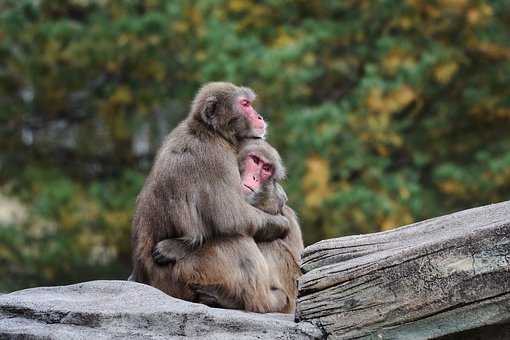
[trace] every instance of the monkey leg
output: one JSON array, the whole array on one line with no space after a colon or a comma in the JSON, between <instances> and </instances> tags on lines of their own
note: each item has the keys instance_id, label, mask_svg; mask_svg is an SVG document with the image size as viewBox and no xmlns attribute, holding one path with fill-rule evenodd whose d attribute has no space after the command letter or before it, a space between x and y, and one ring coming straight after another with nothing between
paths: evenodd
<instances>
[{"instance_id":1,"label":"monkey leg","mask_svg":"<svg viewBox=\"0 0 510 340\"><path fill-rule=\"evenodd\" d=\"M197 249L188 256L175 263L174 268L176 278L186 284L194 294L193 301L203 303L215 307L230 308L262 313L282 311L288 303L288 299L279 282L273 279L265 259L252 238L244 237L239 237L231 239L212 241Z\"/></svg>"},{"instance_id":2,"label":"monkey leg","mask_svg":"<svg viewBox=\"0 0 510 340\"><path fill-rule=\"evenodd\" d=\"M275 286L271 286L268 297L267 302L264 302L265 299L260 297L260 292L255 295L251 294L250 290L243 292L246 294L241 297L233 295L225 289L225 285L209 285L191 284L190 288L194 295L194 302L202 303L211 307L231 309L237 309L263 313L270 312L281 312L287 309L280 307L284 305L288 306L288 298L284 291L280 288Z\"/></svg>"},{"instance_id":3,"label":"monkey leg","mask_svg":"<svg viewBox=\"0 0 510 340\"><path fill-rule=\"evenodd\" d=\"M236 309L243 309L242 303L237 299L230 296L226 293L221 285L210 285L190 284L190 288L194 295L194 302L202 303L211 307L219 308Z\"/></svg>"}]
</instances>

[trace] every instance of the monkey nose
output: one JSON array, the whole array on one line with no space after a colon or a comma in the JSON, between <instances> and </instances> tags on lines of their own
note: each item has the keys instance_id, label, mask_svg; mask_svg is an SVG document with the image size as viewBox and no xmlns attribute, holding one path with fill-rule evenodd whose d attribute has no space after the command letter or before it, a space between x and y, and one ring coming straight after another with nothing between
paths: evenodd
<instances>
[{"instance_id":1,"label":"monkey nose","mask_svg":"<svg viewBox=\"0 0 510 340\"><path fill-rule=\"evenodd\" d=\"M262 116L258 115L257 117L259 120L263 120Z\"/></svg>"}]
</instances>

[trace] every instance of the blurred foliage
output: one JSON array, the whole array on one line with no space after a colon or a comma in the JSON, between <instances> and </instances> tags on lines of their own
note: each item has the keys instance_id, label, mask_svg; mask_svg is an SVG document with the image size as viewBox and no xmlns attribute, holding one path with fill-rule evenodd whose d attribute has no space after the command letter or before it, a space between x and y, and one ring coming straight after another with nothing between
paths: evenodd
<instances>
[{"instance_id":1,"label":"blurred foliage","mask_svg":"<svg viewBox=\"0 0 510 340\"><path fill-rule=\"evenodd\" d=\"M509 1L441 0L248 1L80 0L0 0L0 182L3 194L26 206L25 218L0 222L0 290L99 278L125 278L130 270L130 222L134 201L162 138L184 117L195 90L205 81L226 80L253 87L259 93L258 110L271 121L269 139L280 151L290 172L286 185L291 205L300 215L306 242L356 233L384 230L457 210L510 198L510 5Z\"/></svg>"}]
</instances>

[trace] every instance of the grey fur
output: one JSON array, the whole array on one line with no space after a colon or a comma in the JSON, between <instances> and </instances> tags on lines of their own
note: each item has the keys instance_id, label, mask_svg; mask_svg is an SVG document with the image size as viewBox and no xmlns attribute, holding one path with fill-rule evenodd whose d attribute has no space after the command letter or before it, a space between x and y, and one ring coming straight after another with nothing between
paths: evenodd
<instances>
[{"instance_id":1,"label":"grey fur","mask_svg":"<svg viewBox=\"0 0 510 340\"><path fill-rule=\"evenodd\" d=\"M228 83L218 82L207 84L200 89L194 100L188 117L169 134L160 149L153 166L137 199L133 223L132 243L133 251L133 272L132 277L135 281L154 285L156 275L152 255L154 245L161 240L169 238L180 238L192 246L197 246L208 240L220 237L249 236L257 235L261 240L272 240L284 236L288 231L289 221L281 215L271 215L253 207L244 200L240 185L240 178L237 162L237 151L240 144L244 139L258 137L253 130L237 104L236 100L240 95L254 98L253 91Z\"/></svg>"},{"instance_id":2,"label":"grey fur","mask_svg":"<svg viewBox=\"0 0 510 340\"><path fill-rule=\"evenodd\" d=\"M185 243L178 239L168 239L160 242L155 246L154 257L155 261L161 264L173 263L170 267L161 267L169 273L161 279L163 290L180 294L174 296L217 307L240 309L257 312L282 312L289 313L294 311L296 296L296 280L300 276L299 255L304 246L296 214L286 205L287 197L284 190L276 180L282 180L284 172L280 157L275 149L263 140L246 140L239 153L239 164L242 174L244 170L244 162L248 155L253 154L271 164L275 170L273 175L262 184L259 190L244 197L257 207L271 214L284 214L291 222L291 230L285 238L256 244L252 237L232 237L207 242L200 248L193 250L188 248ZM167 285L169 276L177 281ZM178 286L186 288L176 290Z\"/></svg>"}]
</instances>

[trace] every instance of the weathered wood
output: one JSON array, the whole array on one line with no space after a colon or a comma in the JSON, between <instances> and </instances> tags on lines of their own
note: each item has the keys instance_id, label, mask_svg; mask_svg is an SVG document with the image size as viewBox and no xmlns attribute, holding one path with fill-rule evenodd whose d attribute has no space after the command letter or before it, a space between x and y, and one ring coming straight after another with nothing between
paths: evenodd
<instances>
[{"instance_id":1,"label":"weathered wood","mask_svg":"<svg viewBox=\"0 0 510 340\"><path fill-rule=\"evenodd\" d=\"M300 279L297 318L302 321L312 321L334 338L344 339L361 338L388 339L429 339L498 323L510 322L510 202L504 202L428 220L390 231L366 235L360 235L322 241L305 249L302 266L305 275Z\"/></svg>"}]
</instances>

